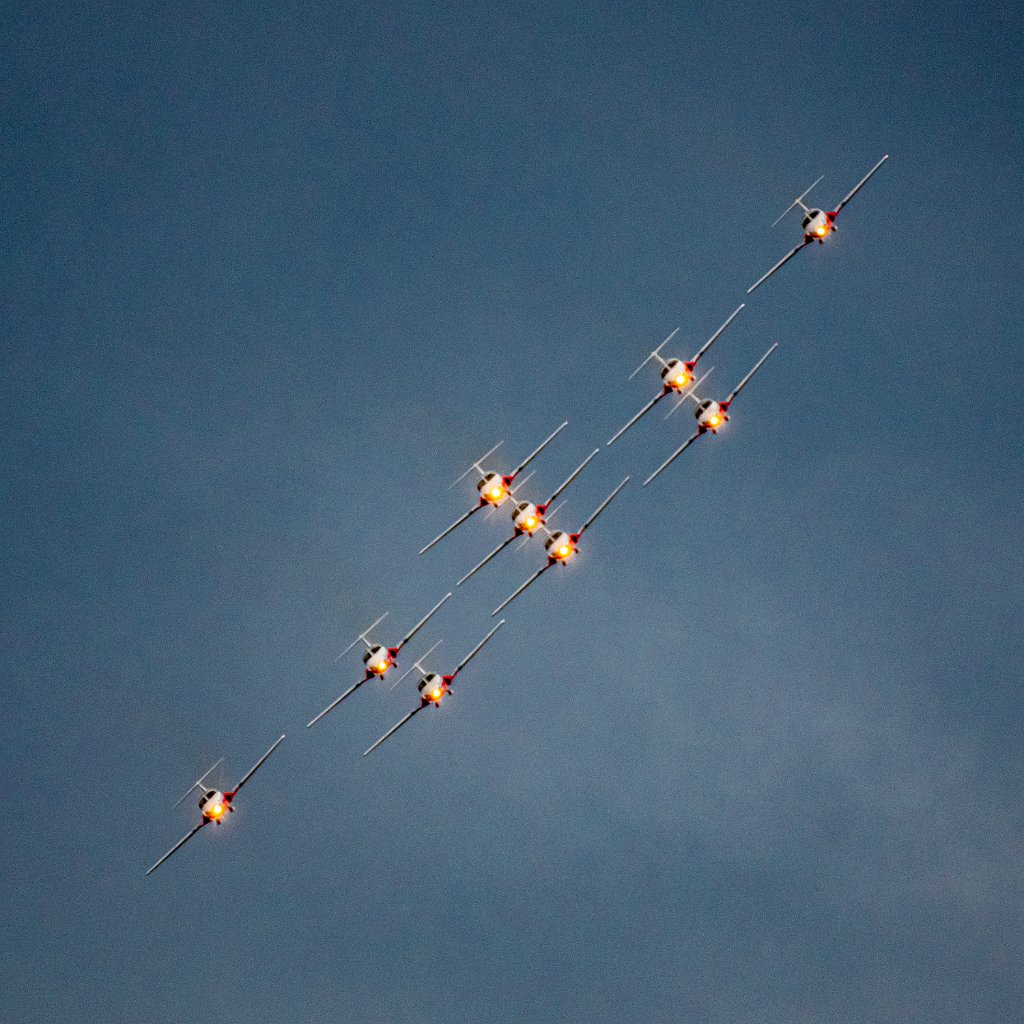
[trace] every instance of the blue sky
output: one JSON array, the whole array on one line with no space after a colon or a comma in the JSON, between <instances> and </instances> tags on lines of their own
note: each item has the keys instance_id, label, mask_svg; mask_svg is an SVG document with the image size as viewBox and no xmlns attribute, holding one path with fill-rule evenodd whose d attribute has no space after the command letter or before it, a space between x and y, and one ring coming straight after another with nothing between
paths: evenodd
<instances>
[{"instance_id":1,"label":"blue sky","mask_svg":"<svg viewBox=\"0 0 1024 1024\"><path fill-rule=\"evenodd\" d=\"M0 1015L13 1020L479 1022L1012 1020L1021 1005L1021 435L1020 362L1021 20L1014 8L674 5L225 5L216 10L32 4L5 12L3 459L2 767L8 795L3 856ZM567 571L552 572L508 611L508 622L439 711L422 715L370 759L360 752L415 702L413 687L360 692L313 731L303 724L358 676L359 660L334 656L383 611L401 633L503 536L504 521L472 521L422 559L415 552L472 499L449 482L500 438L513 463L566 418L571 424L536 464L538 493L549 489L653 394L654 374L625 377L670 330L692 352L799 236L796 218L768 227L800 188L824 173L814 197L830 206L886 151L891 160L844 214L837 237L803 254L757 293L712 353L715 386L727 390L774 340L781 347L736 405L728 431L698 444L649 489L638 484L692 429L654 414L599 457L567 494L561 524L577 525L627 472L634 478ZM444 637L435 666L448 669L490 626L489 611L539 564L530 548L508 552L445 607L414 649ZM289 738L241 797L230 825L205 832L149 879L142 873L195 819L172 801L222 753L229 786L283 730Z\"/></svg>"}]
</instances>

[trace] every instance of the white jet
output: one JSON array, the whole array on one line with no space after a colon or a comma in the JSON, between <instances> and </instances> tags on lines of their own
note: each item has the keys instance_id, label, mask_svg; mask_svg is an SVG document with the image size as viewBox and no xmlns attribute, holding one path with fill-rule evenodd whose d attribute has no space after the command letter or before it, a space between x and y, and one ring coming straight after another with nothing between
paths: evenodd
<instances>
[{"instance_id":1,"label":"white jet","mask_svg":"<svg viewBox=\"0 0 1024 1024\"><path fill-rule=\"evenodd\" d=\"M695 377L694 371L699 361L745 307L742 302L705 343L694 356L686 360L675 358L665 359L660 355L661 349L678 333L679 328L672 332L634 371L628 379L632 380L652 359L658 361L661 365L660 375L662 380L662 390L652 399L618 431L611 438L606 444L610 446L658 404L662 399L671 394L680 394L689 386L694 383Z\"/></svg>"},{"instance_id":2,"label":"white jet","mask_svg":"<svg viewBox=\"0 0 1024 1024\"><path fill-rule=\"evenodd\" d=\"M349 696L371 679L384 679L387 674L397 663L397 658L401 651L453 594L449 591L395 646L387 647L369 642L368 635L388 616L387 611L360 635L335 660L339 660L361 642L367 648L362 657L365 667L364 676L336 699L307 724L307 728L311 727L332 711Z\"/></svg>"},{"instance_id":3,"label":"white jet","mask_svg":"<svg viewBox=\"0 0 1024 1024\"><path fill-rule=\"evenodd\" d=\"M705 433L717 434L718 430L729 420L728 410L739 394L772 353L777 349L779 343L774 343L747 374L725 400L720 402L701 398L695 394L695 389L682 396L668 415L672 415L689 398L695 403L695 417L697 421L697 431L644 481L644 487L649 484L693 443Z\"/></svg>"},{"instance_id":4,"label":"white jet","mask_svg":"<svg viewBox=\"0 0 1024 1024\"><path fill-rule=\"evenodd\" d=\"M420 694L420 703L411 711L393 726L364 752L365 757L380 746L425 707L439 706L445 696L452 691L452 682L483 647L504 624L506 620L500 620L476 646L456 667L450 674L442 675L427 671L418 659L413 666L421 675L417 688ZM431 651L439 645L435 644Z\"/></svg>"},{"instance_id":5,"label":"white jet","mask_svg":"<svg viewBox=\"0 0 1024 1024\"><path fill-rule=\"evenodd\" d=\"M450 486L454 487L475 470L478 476L476 487L478 494L478 503L449 526L418 552L422 555L433 547L479 510L486 507L493 510L499 507L513 494L512 483L516 478L568 424L566 420L535 450L509 474L502 474L486 469L483 464L504 442L500 442L474 463Z\"/></svg>"},{"instance_id":6,"label":"white jet","mask_svg":"<svg viewBox=\"0 0 1024 1024\"><path fill-rule=\"evenodd\" d=\"M528 501L519 501L512 507L511 516L514 534L494 548L491 552L458 581L457 586L462 585L487 564L505 548L519 537L523 538L524 543L539 530L547 530L547 525L558 509L548 512L551 505L576 478L598 453L600 449L595 449L555 490L547 500L539 504L535 504Z\"/></svg>"},{"instance_id":7,"label":"white jet","mask_svg":"<svg viewBox=\"0 0 1024 1024\"><path fill-rule=\"evenodd\" d=\"M197 832L210 823L219 825L226 814L234 812L233 802L239 791L279 746L285 737L283 734L241 779L233 789L224 792L214 788L206 788L203 784L208 775L223 762L222 757L196 781L174 805L179 806L196 788L201 792L198 804L201 815L201 821L173 847L145 872L147 876L154 871L192 838Z\"/></svg>"},{"instance_id":8,"label":"white jet","mask_svg":"<svg viewBox=\"0 0 1024 1024\"><path fill-rule=\"evenodd\" d=\"M490 614L495 616L517 598L545 572L554 565L565 565L577 554L579 541L586 531L630 480L628 475L600 505L576 533L544 529L549 538L544 542L547 555L547 562L529 578L511 595Z\"/></svg>"},{"instance_id":9,"label":"white jet","mask_svg":"<svg viewBox=\"0 0 1024 1024\"><path fill-rule=\"evenodd\" d=\"M774 223L773 227L798 205L803 212L802 227L804 236L803 241L777 263L747 290L748 294L752 292L806 246L815 241L822 245L826 237L837 230L835 222L839 214L889 157L887 153L875 165L839 203L832 212L806 206L802 199L823 179L820 177L800 195Z\"/></svg>"}]
</instances>

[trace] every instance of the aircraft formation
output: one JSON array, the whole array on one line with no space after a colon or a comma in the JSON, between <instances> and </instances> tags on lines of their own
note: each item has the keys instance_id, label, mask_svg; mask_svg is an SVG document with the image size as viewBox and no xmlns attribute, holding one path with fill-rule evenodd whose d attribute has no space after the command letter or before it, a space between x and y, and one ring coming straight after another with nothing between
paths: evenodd
<instances>
[{"instance_id":1,"label":"aircraft formation","mask_svg":"<svg viewBox=\"0 0 1024 1024\"><path fill-rule=\"evenodd\" d=\"M475 503L418 552L423 556L482 509L492 516L508 505L512 533L456 582L456 588L464 585L516 540L526 545L536 535L543 535L544 563L490 614L493 618L506 609L552 567L566 565L577 554L582 537L631 480L627 475L575 532L551 528L550 522L561 506L550 508L601 451L595 448L543 502L528 501L522 494L532 474L519 478L569 424L565 420L510 472L502 473L490 461L502 442L475 461L451 486L455 487L475 472ZM697 392L711 373L710 369L697 379L697 365L745 308L742 302L693 356L664 358L662 352L680 330L676 328L628 377L631 381L652 361L659 365L660 389L605 445L611 446L666 397L675 398L666 420L685 405L693 409L696 430L645 479L644 486L650 485L695 442L708 433L716 435L729 420L729 408L779 346L774 342L723 400L704 398ZM307 729L322 721L368 681L383 681L396 669L403 650L454 595L450 590L392 646L370 639L387 616L386 612L338 655L338 661L362 644L363 675L308 722ZM365 750L363 757L372 754L424 709L440 706L458 676L506 623L502 618L446 675L431 671L422 664L441 644L439 639L394 682L395 687L415 671L418 700L411 710ZM150 875L208 824L218 825L235 810L234 801L241 789L284 741L282 734L232 789L223 791L204 784L221 759L191 785L175 806L199 790L200 822L145 872ZM806 206L802 200L821 181L820 177L793 201L775 223L799 206L802 211L803 240L746 290L751 293L812 242L822 243L835 232L838 215L889 158L885 154L831 212Z\"/></svg>"}]
</instances>

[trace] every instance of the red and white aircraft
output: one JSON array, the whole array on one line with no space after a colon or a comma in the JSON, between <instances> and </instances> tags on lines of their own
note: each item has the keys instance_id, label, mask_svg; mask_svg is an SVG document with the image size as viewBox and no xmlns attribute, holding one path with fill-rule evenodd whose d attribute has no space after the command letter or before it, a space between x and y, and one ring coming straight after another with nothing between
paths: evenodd
<instances>
[{"instance_id":1,"label":"red and white aircraft","mask_svg":"<svg viewBox=\"0 0 1024 1024\"><path fill-rule=\"evenodd\" d=\"M337 661L362 641L367 649L362 656L365 667L364 676L336 699L307 724L307 728L311 727L332 711L349 696L371 679L384 679L387 674L397 663L397 657L405 646L446 602L453 595L449 592L402 638L396 646L388 647L371 643L367 638L368 634L381 623L388 613L386 612L338 656Z\"/></svg>"},{"instance_id":2,"label":"red and white aircraft","mask_svg":"<svg viewBox=\"0 0 1024 1024\"><path fill-rule=\"evenodd\" d=\"M417 687L420 694L420 703L366 750L364 756L374 751L424 708L432 706L439 706L445 695L451 692L453 681L456 677L504 624L506 620L500 620L476 646L456 667L450 674L444 675L429 672L417 661L413 665L422 675Z\"/></svg>"},{"instance_id":3,"label":"red and white aircraft","mask_svg":"<svg viewBox=\"0 0 1024 1024\"><path fill-rule=\"evenodd\" d=\"M210 823L220 824L225 814L234 812L233 802L239 791L279 746L285 737L283 734L241 779L233 789L223 792L216 789L208 789L202 785L207 776L222 763L223 757L198 779L175 804L176 807L197 788L201 791L198 803L202 820L172 848L145 872L147 876L154 871L192 838L197 832Z\"/></svg>"},{"instance_id":4,"label":"red and white aircraft","mask_svg":"<svg viewBox=\"0 0 1024 1024\"><path fill-rule=\"evenodd\" d=\"M728 410L732 403L751 379L777 347L779 343L774 343L723 402L718 402L700 398L691 390L681 397L671 412L675 412L689 397L696 403L695 412L697 423L697 431L644 481L644 487L649 484L694 442L705 433L710 432L714 434L729 420Z\"/></svg>"},{"instance_id":5,"label":"red and white aircraft","mask_svg":"<svg viewBox=\"0 0 1024 1024\"><path fill-rule=\"evenodd\" d=\"M690 385L694 383L695 377L694 371L699 361L745 307L745 303L741 304L690 359L684 360L673 358L666 360L661 357L660 351L678 332L679 328L672 332L634 371L628 379L632 380L648 362L653 359L661 363L660 375L662 380L662 390L652 399L607 442L608 447L625 433L666 396L670 394L679 394Z\"/></svg>"},{"instance_id":6,"label":"red and white aircraft","mask_svg":"<svg viewBox=\"0 0 1024 1024\"><path fill-rule=\"evenodd\" d=\"M519 596L545 572L554 565L564 565L577 553L579 540L587 530L630 480L628 475L613 491L575 533L568 533L561 531L552 532L545 527L543 529L549 535L544 545L547 552L547 562L530 577L511 595L490 614L495 616Z\"/></svg>"},{"instance_id":7,"label":"red and white aircraft","mask_svg":"<svg viewBox=\"0 0 1024 1024\"><path fill-rule=\"evenodd\" d=\"M803 210L802 227L804 235L803 241L785 256L747 290L748 294L752 292L806 246L815 241L823 244L826 237L837 230L835 223L837 216L889 157L886 153L861 180L837 205L833 211L824 211L820 209L807 207L801 200L822 180L821 176L800 195L772 225L778 224L794 207L799 206Z\"/></svg>"},{"instance_id":8,"label":"red and white aircraft","mask_svg":"<svg viewBox=\"0 0 1024 1024\"><path fill-rule=\"evenodd\" d=\"M476 487L479 497L478 503L449 526L418 552L420 556L433 547L479 510L486 507L493 509L500 507L512 494L511 485L516 478L568 424L566 420L536 449L510 473L504 475L484 468L482 463L500 447L502 441L478 460L452 484L453 487L475 470L478 476Z\"/></svg>"},{"instance_id":9,"label":"red and white aircraft","mask_svg":"<svg viewBox=\"0 0 1024 1024\"><path fill-rule=\"evenodd\" d=\"M547 500L539 504L534 504L528 501L519 501L513 507L511 512L513 535L501 543L464 576L458 581L457 586L463 584L487 564L507 546L520 537L526 541L539 530L546 530L548 521L557 509L548 514L549 508L564 490L568 487L599 452L596 448L555 490Z\"/></svg>"}]
</instances>

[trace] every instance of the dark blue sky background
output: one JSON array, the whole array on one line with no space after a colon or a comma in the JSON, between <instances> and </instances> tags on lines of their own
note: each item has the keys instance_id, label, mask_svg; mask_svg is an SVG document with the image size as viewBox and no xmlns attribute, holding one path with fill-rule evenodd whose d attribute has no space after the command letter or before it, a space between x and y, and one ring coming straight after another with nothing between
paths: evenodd
<instances>
[{"instance_id":1,"label":"dark blue sky background","mask_svg":"<svg viewBox=\"0 0 1024 1024\"><path fill-rule=\"evenodd\" d=\"M10 1021L723 1022L1008 1022L1022 1007L1021 556L1021 18L1011 5L549 5L67 5L15 4L3 13L3 376L2 773L6 783L0 927L0 1016ZM684 349L702 342L799 235L797 218L768 227L797 191L823 173L815 198L832 206L884 151L893 157L844 215L840 233L764 286L713 352L715 390L727 390L773 340L781 347L737 405L728 431L698 445L646 491L638 483L691 431L692 419L651 417L599 458L568 494L562 525L576 526L626 472L635 477L569 571L552 573L508 612L508 623L441 710L422 715L371 759L359 753L414 703L413 687L359 694L313 731L303 724L358 675L359 659L333 656L385 609L400 633L505 533L505 521L473 521L425 558L415 551L465 507L472 491L447 484L499 438L513 463L566 417L571 425L536 465L539 496L653 394L655 375L625 376L676 325ZM447 606L416 646L444 637L436 667L449 668L489 627L488 612L539 564L532 548L509 552ZM205 832L149 879L142 872L196 820L195 806L171 807L184 787L222 753L230 785L282 730L290 737L243 795L230 825Z\"/></svg>"}]
</instances>

